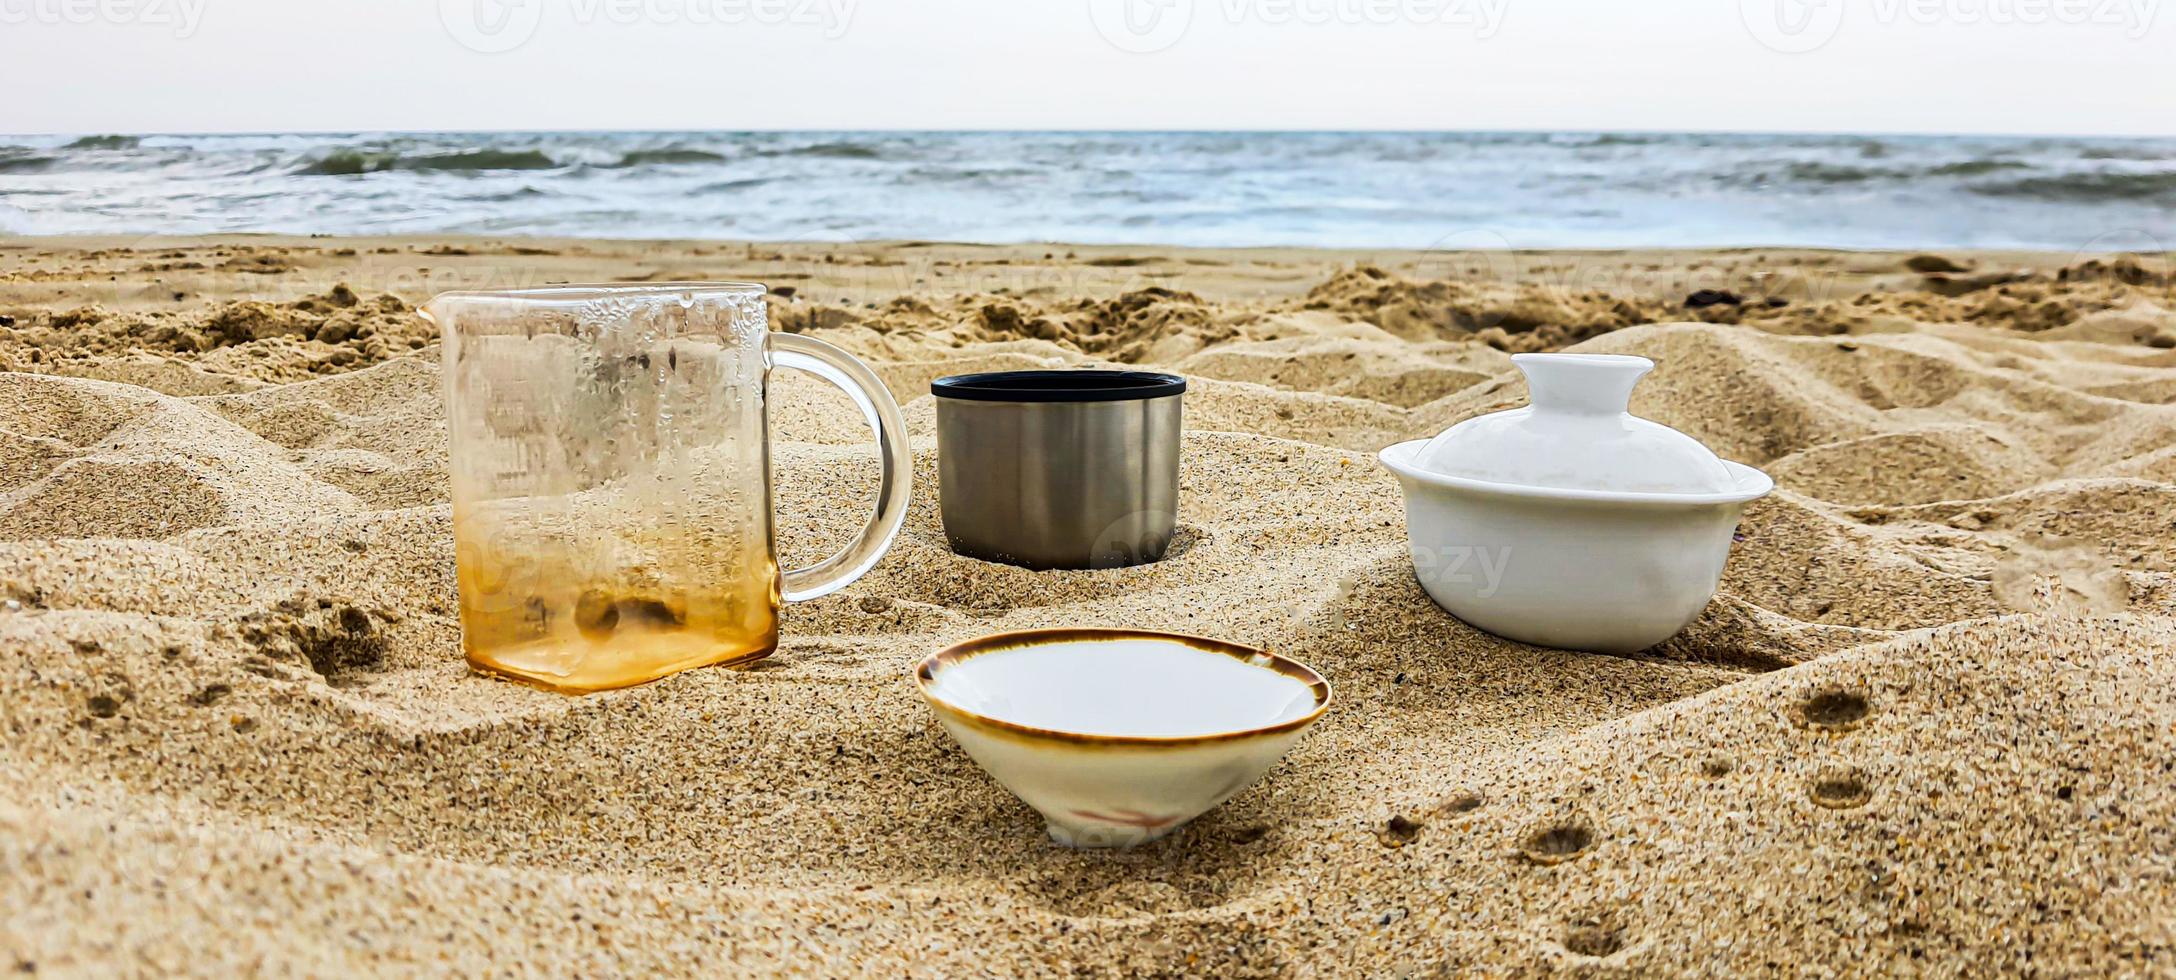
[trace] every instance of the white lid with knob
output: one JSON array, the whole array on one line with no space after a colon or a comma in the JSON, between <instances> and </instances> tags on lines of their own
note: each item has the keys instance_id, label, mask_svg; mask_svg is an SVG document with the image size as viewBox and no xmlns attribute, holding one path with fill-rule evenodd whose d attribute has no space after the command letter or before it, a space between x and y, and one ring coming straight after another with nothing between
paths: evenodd
<instances>
[{"instance_id":1,"label":"white lid with knob","mask_svg":"<svg viewBox=\"0 0 2176 980\"><path fill-rule=\"evenodd\" d=\"M1655 364L1645 357L1596 354L1517 354L1511 359L1528 380L1530 406L1469 419L1442 432L1421 449L1411 465L1424 472L1511 486L1628 493L1728 493L1738 488L1738 479L1718 456L1698 441L1670 427L1629 415L1629 400L1634 386Z\"/></svg>"}]
</instances>

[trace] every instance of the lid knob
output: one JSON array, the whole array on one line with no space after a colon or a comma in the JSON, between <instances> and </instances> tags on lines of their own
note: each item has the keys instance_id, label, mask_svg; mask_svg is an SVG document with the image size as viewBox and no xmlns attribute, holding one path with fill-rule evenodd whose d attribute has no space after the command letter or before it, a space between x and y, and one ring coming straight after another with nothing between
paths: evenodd
<instances>
[{"instance_id":1,"label":"lid knob","mask_svg":"<svg viewBox=\"0 0 2176 980\"><path fill-rule=\"evenodd\" d=\"M1631 393L1640 379L1654 368L1654 362L1644 357L1623 355L1521 353L1511 359L1527 380L1531 403L1537 412L1559 411L1568 413L1613 415L1628 412Z\"/></svg>"}]
</instances>

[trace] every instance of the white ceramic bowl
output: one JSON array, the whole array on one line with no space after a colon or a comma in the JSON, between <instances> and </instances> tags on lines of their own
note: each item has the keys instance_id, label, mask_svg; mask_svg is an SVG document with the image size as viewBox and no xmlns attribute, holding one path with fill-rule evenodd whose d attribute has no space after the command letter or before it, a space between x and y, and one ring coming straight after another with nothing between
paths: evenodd
<instances>
[{"instance_id":1,"label":"white ceramic bowl","mask_svg":"<svg viewBox=\"0 0 2176 980\"><path fill-rule=\"evenodd\" d=\"M1771 491L1774 482L1758 469L1723 460L1735 486L1726 491L1703 493L1628 492L1517 486L1445 475L1420 469L1415 462L1428 439L1391 445L1378 457L1404 484L1409 544L1419 582L1436 603L1468 624L1504 637L1541 646L1618 653L1638 651L1667 640L1698 616L1715 593L1744 504Z\"/></svg>"},{"instance_id":2,"label":"white ceramic bowl","mask_svg":"<svg viewBox=\"0 0 2176 980\"><path fill-rule=\"evenodd\" d=\"M1331 689L1319 674L1300 663L1254 648L1197 637L1134 630L1052 629L995 634L956 645L924 659L915 673L917 685L944 726L980 766L1045 817L1052 839L1076 847L1130 846L1159 838L1256 782L1328 708Z\"/></svg>"}]
</instances>

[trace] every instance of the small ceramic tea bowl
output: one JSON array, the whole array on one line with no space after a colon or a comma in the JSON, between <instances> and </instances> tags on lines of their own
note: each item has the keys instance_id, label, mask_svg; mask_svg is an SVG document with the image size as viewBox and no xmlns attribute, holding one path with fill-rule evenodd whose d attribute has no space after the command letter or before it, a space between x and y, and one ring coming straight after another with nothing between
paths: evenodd
<instances>
[{"instance_id":1,"label":"small ceramic tea bowl","mask_svg":"<svg viewBox=\"0 0 2176 980\"><path fill-rule=\"evenodd\" d=\"M976 762L1014 794L1041 813L1055 842L1074 847L1130 846L1157 839L1251 785L1327 710L1331 695L1327 681L1306 665L1259 649L1199 637L1122 629L1044 629L990 635L952 646L922 661L914 678L942 724Z\"/></svg>"}]
</instances>

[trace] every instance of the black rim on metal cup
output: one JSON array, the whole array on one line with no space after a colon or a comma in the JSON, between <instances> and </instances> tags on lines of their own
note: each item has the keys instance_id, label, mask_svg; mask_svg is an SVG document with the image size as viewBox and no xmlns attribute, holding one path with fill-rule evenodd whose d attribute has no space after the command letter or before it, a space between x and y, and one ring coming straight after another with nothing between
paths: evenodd
<instances>
[{"instance_id":1,"label":"black rim on metal cup","mask_svg":"<svg viewBox=\"0 0 2176 980\"><path fill-rule=\"evenodd\" d=\"M941 378L930 383L932 396L961 400L1030 403L1060 403L1140 400L1183 394L1188 387L1184 378L1174 375L1137 371L1076 369L1072 370L1027 370L978 373Z\"/></svg>"}]
</instances>

